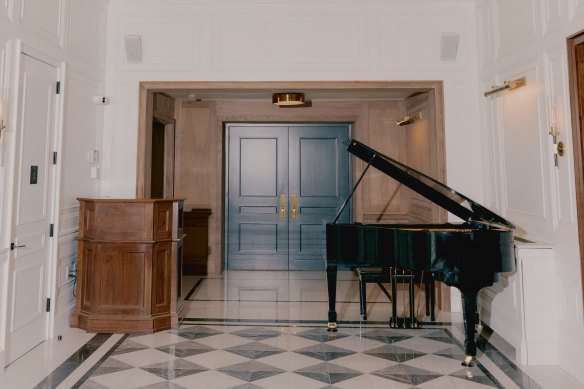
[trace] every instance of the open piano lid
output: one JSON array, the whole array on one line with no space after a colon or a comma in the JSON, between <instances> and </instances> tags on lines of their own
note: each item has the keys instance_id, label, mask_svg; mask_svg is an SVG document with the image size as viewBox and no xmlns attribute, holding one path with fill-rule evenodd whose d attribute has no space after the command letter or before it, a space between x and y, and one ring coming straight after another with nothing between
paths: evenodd
<instances>
[{"instance_id":1,"label":"open piano lid","mask_svg":"<svg viewBox=\"0 0 584 389\"><path fill-rule=\"evenodd\" d=\"M353 139L349 139L344 142L349 152L374 167L390 176L463 220L472 224L494 225L508 229L515 229L514 225L500 216L485 208L472 200L428 176L418 171L392 159Z\"/></svg>"}]
</instances>

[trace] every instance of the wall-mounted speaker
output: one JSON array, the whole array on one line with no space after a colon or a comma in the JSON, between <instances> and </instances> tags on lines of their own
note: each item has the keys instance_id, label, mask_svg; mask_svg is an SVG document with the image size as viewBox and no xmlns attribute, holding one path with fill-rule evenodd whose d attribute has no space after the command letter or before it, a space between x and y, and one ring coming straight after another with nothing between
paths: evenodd
<instances>
[{"instance_id":1,"label":"wall-mounted speaker","mask_svg":"<svg viewBox=\"0 0 584 389\"><path fill-rule=\"evenodd\" d=\"M139 35L127 35L125 38L125 47L127 59L128 62L138 63L141 62L142 57L141 36Z\"/></svg>"},{"instance_id":2,"label":"wall-mounted speaker","mask_svg":"<svg viewBox=\"0 0 584 389\"><path fill-rule=\"evenodd\" d=\"M443 32L441 36L441 60L455 60L457 56L459 40L459 34L455 32Z\"/></svg>"}]
</instances>

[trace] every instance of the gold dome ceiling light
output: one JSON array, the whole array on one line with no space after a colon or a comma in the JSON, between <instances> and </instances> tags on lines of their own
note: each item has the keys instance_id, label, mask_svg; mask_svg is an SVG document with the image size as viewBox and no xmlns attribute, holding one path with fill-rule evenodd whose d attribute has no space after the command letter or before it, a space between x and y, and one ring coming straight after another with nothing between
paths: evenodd
<instances>
[{"instance_id":1,"label":"gold dome ceiling light","mask_svg":"<svg viewBox=\"0 0 584 389\"><path fill-rule=\"evenodd\" d=\"M284 93L273 93L272 100L273 104L280 106L288 106L303 105L305 102L304 93L292 92L288 92Z\"/></svg>"}]
</instances>

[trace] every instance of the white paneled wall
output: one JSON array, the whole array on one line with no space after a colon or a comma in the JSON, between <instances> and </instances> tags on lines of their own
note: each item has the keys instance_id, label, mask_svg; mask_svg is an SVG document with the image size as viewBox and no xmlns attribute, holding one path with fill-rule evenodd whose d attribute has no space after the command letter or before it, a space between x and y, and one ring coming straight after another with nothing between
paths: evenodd
<instances>
[{"instance_id":1,"label":"white paneled wall","mask_svg":"<svg viewBox=\"0 0 584 389\"><path fill-rule=\"evenodd\" d=\"M100 187L99 180L89 178L90 168L95 165L88 162L88 151L102 149L103 107L92 104L92 95L103 94L105 81L105 31L108 1L98 0L0 0L0 95L7 100L8 111L4 119L7 127L1 139L0 186L0 261L0 373L3 369L6 344L7 297L9 282L9 247L11 234L12 182L15 165L15 137L14 128L18 79L17 62L20 55L18 47L26 47L28 53L37 53L44 58L51 58L53 62L64 64L66 78L61 80L64 105L62 124L62 138L59 160L61 160L59 198L59 217L54 220L58 242L58 253L52 264L49 296L53 299L53 309L49 337L64 333L69 326L70 314L74 307L73 292L73 280L69 276L70 259L76 257L76 245L75 238L78 226L78 212L77 197L94 196Z\"/></svg>"},{"instance_id":2,"label":"white paneled wall","mask_svg":"<svg viewBox=\"0 0 584 389\"><path fill-rule=\"evenodd\" d=\"M126 0L111 2L108 16L107 67L107 93L113 100L105 109L104 138L106 153L104 157L102 189L105 195L130 196L135 194L136 149L139 81L231 81L396 80L445 80L445 93L449 96L445 118L449 184L479 201L482 199L481 160L476 147L457 147L461 139L471 141L480 137L478 114L474 20L474 3L462 0L430 1L307 1L211 1L153 0L147 1ZM443 32L460 33L458 56L454 61L440 61L440 38ZM125 35L140 35L142 40L142 63L131 63L126 60L124 42ZM467 170L455 167L465 164ZM477 173L465 174L468 169Z\"/></svg>"},{"instance_id":3,"label":"white paneled wall","mask_svg":"<svg viewBox=\"0 0 584 389\"><path fill-rule=\"evenodd\" d=\"M486 197L492 206L515 222L525 237L551 245L552 268L547 270L541 286L554 303L542 304L540 314L554 318L549 333L557 334L556 349L550 351L556 362L584 383L584 372L581 368L581 351L584 347L584 335L582 285L578 244L568 80L566 38L584 29L584 2L580 0L495 0L477 1L479 78L483 87L520 77L527 77L527 87L481 99L482 141ZM559 159L559 167L554 167L552 138L549 134L552 101L556 102L556 121L559 132L558 140L566 143L567 155ZM532 266L531 270L544 272L540 268Z\"/></svg>"}]
</instances>

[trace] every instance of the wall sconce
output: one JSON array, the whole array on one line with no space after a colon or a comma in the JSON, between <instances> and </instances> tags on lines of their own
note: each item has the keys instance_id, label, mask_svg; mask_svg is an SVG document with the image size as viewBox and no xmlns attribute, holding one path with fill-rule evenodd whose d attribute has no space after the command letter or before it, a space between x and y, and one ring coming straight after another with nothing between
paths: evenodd
<instances>
[{"instance_id":1,"label":"wall sconce","mask_svg":"<svg viewBox=\"0 0 584 389\"><path fill-rule=\"evenodd\" d=\"M280 106L293 106L304 105L305 101L304 93L292 92L288 92L284 93L273 93L272 100L273 104Z\"/></svg>"},{"instance_id":2,"label":"wall sconce","mask_svg":"<svg viewBox=\"0 0 584 389\"><path fill-rule=\"evenodd\" d=\"M422 112L418 112L413 114L404 116L401 120L397 120L395 123L399 126L402 126L410 124L417 120L423 119L422 118Z\"/></svg>"},{"instance_id":3,"label":"wall sconce","mask_svg":"<svg viewBox=\"0 0 584 389\"><path fill-rule=\"evenodd\" d=\"M565 152L565 146L563 142L557 142L557 137L560 133L558 129L557 120L557 100L555 96L550 97L550 115L549 119L550 125L550 130L548 134L552 136L554 159L554 164L557 168L559 165L558 160L558 156L564 156Z\"/></svg>"},{"instance_id":4,"label":"wall sconce","mask_svg":"<svg viewBox=\"0 0 584 389\"><path fill-rule=\"evenodd\" d=\"M511 90L516 89L522 87L526 85L526 79L527 78L523 77L512 81L504 81L504 85L500 86L495 85L491 87L491 90L484 92L484 96L486 97L492 94L502 91L507 90Z\"/></svg>"}]
</instances>

